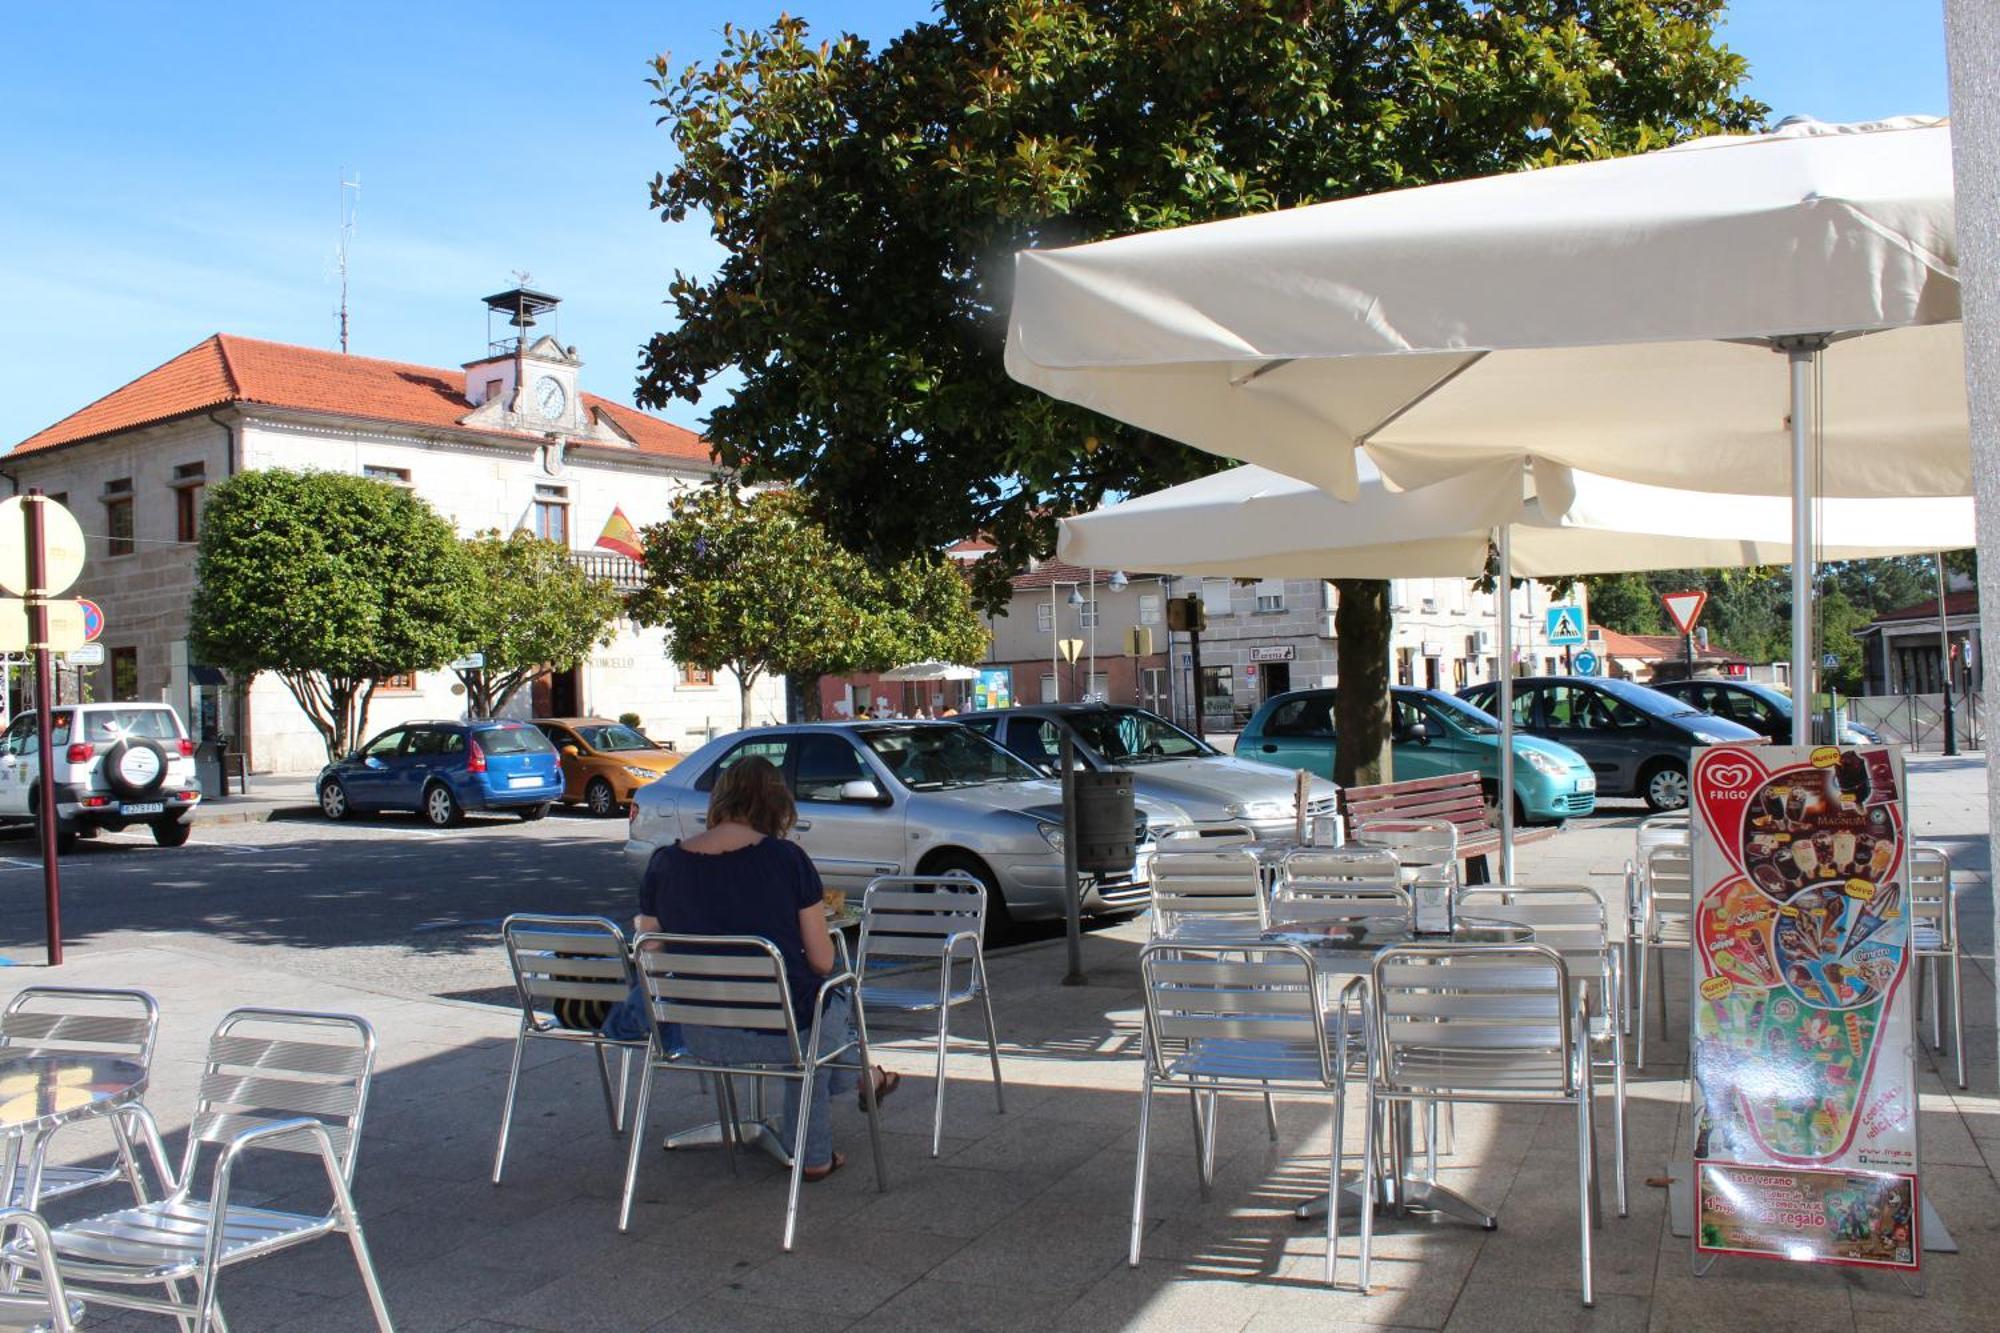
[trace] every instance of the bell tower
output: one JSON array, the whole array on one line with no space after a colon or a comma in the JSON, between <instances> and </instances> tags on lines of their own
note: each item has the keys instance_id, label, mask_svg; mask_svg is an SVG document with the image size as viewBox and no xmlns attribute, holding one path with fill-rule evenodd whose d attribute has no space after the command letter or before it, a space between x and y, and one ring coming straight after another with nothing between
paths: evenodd
<instances>
[{"instance_id":1,"label":"bell tower","mask_svg":"<svg viewBox=\"0 0 2000 1333\"><path fill-rule=\"evenodd\" d=\"M488 355L466 365L466 396L482 419L498 419L509 428L548 434L572 434L588 429L579 408L576 381L581 364L573 349L567 349L557 340L555 312L560 302L556 296L527 287L525 274L517 274L523 285L483 298L487 309ZM533 332L546 321L549 332Z\"/></svg>"}]
</instances>

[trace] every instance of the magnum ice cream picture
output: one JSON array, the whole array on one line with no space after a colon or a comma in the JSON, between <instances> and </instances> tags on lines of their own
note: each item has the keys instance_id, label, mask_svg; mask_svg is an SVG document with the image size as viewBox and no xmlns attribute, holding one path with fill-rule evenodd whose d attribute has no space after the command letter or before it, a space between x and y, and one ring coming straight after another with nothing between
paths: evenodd
<instances>
[{"instance_id":1,"label":"magnum ice cream picture","mask_svg":"<svg viewBox=\"0 0 2000 1333\"><path fill-rule=\"evenodd\" d=\"M1810 1261L1911 1268L1918 1266L1916 1125L1909 1050L1907 842L1900 760L1890 750L1722 746L1700 751L1693 766L1695 898L1692 1057L1696 1107L1697 1249Z\"/></svg>"}]
</instances>

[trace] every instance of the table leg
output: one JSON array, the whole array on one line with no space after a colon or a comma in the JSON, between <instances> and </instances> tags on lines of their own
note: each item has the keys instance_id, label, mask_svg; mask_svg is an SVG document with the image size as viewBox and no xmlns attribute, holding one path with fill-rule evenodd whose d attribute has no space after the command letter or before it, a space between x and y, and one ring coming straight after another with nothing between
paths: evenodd
<instances>
[{"instance_id":1,"label":"table leg","mask_svg":"<svg viewBox=\"0 0 2000 1333\"><path fill-rule=\"evenodd\" d=\"M1385 1172L1379 1184L1377 1226L1390 1217L1405 1217L1412 1211L1430 1212L1492 1230L1497 1228L1497 1218L1461 1195L1407 1168L1413 1160L1413 1112L1408 1103L1397 1103L1392 1109L1395 1159L1404 1166L1400 1175ZM1299 1205L1294 1214L1299 1220L1309 1220L1324 1217L1330 1199L1324 1194ZM1357 1180L1342 1183L1342 1212L1352 1209L1358 1215L1362 1200Z\"/></svg>"},{"instance_id":2,"label":"table leg","mask_svg":"<svg viewBox=\"0 0 2000 1333\"><path fill-rule=\"evenodd\" d=\"M761 1150L782 1166L789 1167L792 1161L790 1149L776 1126L761 1118L739 1118L736 1123L736 1140L739 1144ZM725 1124L719 1120L700 1125L668 1135L661 1146L666 1150L700 1147L725 1146Z\"/></svg>"}]
</instances>

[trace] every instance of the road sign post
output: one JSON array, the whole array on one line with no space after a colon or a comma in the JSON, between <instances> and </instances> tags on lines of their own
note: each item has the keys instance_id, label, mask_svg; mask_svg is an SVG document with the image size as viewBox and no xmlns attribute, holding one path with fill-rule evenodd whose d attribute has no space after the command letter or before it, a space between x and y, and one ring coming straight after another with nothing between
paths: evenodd
<instances>
[{"instance_id":1,"label":"road sign post","mask_svg":"<svg viewBox=\"0 0 2000 1333\"><path fill-rule=\"evenodd\" d=\"M1701 589L1663 593L1661 599L1668 613L1684 637L1684 672L1687 679L1694 677L1694 627L1706 605L1707 593ZM1799 685L1794 681L1795 692ZM1810 706L1809 698L1806 706Z\"/></svg>"},{"instance_id":2,"label":"road sign post","mask_svg":"<svg viewBox=\"0 0 2000 1333\"><path fill-rule=\"evenodd\" d=\"M1586 636L1581 609L1574 604L1559 604L1546 607L1545 620L1545 639L1550 647L1574 647L1586 643Z\"/></svg>"}]
</instances>

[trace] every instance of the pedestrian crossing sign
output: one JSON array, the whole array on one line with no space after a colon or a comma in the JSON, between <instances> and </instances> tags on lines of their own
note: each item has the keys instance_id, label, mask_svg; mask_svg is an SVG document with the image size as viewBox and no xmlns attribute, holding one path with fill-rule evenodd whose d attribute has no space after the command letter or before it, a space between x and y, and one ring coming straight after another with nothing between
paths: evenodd
<instances>
[{"instance_id":1,"label":"pedestrian crossing sign","mask_svg":"<svg viewBox=\"0 0 2000 1333\"><path fill-rule=\"evenodd\" d=\"M1586 640L1580 607L1568 604L1549 606L1546 611L1546 641L1551 647L1582 645Z\"/></svg>"}]
</instances>

